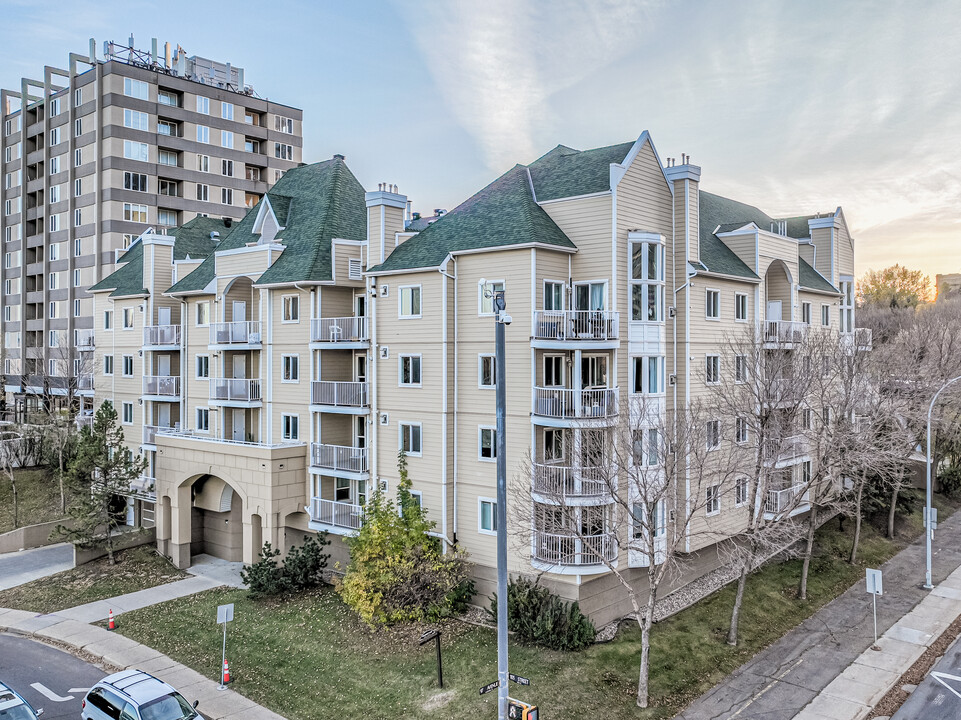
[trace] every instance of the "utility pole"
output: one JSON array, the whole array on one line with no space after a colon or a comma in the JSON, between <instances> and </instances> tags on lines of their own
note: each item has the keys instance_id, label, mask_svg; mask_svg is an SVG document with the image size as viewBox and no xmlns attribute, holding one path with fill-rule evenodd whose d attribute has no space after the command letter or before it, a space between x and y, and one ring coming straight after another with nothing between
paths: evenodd
<instances>
[{"instance_id":1,"label":"utility pole","mask_svg":"<svg viewBox=\"0 0 961 720\"><path fill-rule=\"evenodd\" d=\"M961 380L961 376L946 381L930 400L927 422L926 449L926 499L924 511L924 522L926 550L926 569L924 589L933 589L932 578L932 556L933 518L934 514L932 506L932 456L931 425L934 406L940 394L950 385Z\"/></svg>"}]
</instances>

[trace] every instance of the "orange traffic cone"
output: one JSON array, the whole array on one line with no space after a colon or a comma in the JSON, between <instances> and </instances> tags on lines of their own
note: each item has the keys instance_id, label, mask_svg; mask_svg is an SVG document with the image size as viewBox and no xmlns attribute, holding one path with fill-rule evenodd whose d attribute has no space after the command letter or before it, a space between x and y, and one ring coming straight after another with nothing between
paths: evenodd
<instances>
[{"instance_id":1,"label":"orange traffic cone","mask_svg":"<svg viewBox=\"0 0 961 720\"><path fill-rule=\"evenodd\" d=\"M230 677L229 666L228 662L225 657L223 669L223 684L225 685L230 683Z\"/></svg>"},{"instance_id":2,"label":"orange traffic cone","mask_svg":"<svg viewBox=\"0 0 961 720\"><path fill-rule=\"evenodd\" d=\"M115 631L115 625L114 614L111 608L108 615L108 630Z\"/></svg>"}]
</instances>

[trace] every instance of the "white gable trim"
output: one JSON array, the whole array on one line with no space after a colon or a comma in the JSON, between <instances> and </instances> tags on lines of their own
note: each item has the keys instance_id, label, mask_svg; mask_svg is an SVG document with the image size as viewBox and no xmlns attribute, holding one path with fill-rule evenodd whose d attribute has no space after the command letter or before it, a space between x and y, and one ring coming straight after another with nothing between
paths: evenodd
<instances>
[{"instance_id":1,"label":"white gable trim","mask_svg":"<svg viewBox=\"0 0 961 720\"><path fill-rule=\"evenodd\" d=\"M659 168L666 184L673 194L673 184L668 178L658 153L648 131L644 130L640 135L625 158L620 164L612 163L610 167L611 188L614 190L622 179L633 162L645 144L649 142Z\"/></svg>"}]
</instances>

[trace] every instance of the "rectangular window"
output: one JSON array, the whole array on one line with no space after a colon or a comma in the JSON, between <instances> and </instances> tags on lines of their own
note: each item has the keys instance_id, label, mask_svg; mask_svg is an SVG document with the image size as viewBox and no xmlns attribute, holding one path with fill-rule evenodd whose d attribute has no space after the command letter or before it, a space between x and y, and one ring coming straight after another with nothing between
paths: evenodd
<instances>
[{"instance_id":1,"label":"rectangular window","mask_svg":"<svg viewBox=\"0 0 961 720\"><path fill-rule=\"evenodd\" d=\"M104 311L103 321L104 330L113 330L113 311L109 310Z\"/></svg>"},{"instance_id":2,"label":"rectangular window","mask_svg":"<svg viewBox=\"0 0 961 720\"><path fill-rule=\"evenodd\" d=\"M74 101L74 106L79 107L82 103L82 88L78 88L75 90Z\"/></svg>"},{"instance_id":3,"label":"rectangular window","mask_svg":"<svg viewBox=\"0 0 961 720\"><path fill-rule=\"evenodd\" d=\"M830 326L830 306L826 304L821 304L821 325L825 327Z\"/></svg>"},{"instance_id":4,"label":"rectangular window","mask_svg":"<svg viewBox=\"0 0 961 720\"><path fill-rule=\"evenodd\" d=\"M289 144L279 143L275 143L275 158L286 160L293 160L292 146Z\"/></svg>"},{"instance_id":5,"label":"rectangular window","mask_svg":"<svg viewBox=\"0 0 961 720\"><path fill-rule=\"evenodd\" d=\"M130 402L122 402L122 424L133 424L133 404Z\"/></svg>"},{"instance_id":6,"label":"rectangular window","mask_svg":"<svg viewBox=\"0 0 961 720\"><path fill-rule=\"evenodd\" d=\"M282 297L282 322L299 322L299 296L293 295L288 295Z\"/></svg>"},{"instance_id":7,"label":"rectangular window","mask_svg":"<svg viewBox=\"0 0 961 720\"><path fill-rule=\"evenodd\" d=\"M565 457L565 440L564 431L560 429L545 429L544 434L544 456L546 461L551 462L562 462Z\"/></svg>"},{"instance_id":8,"label":"rectangular window","mask_svg":"<svg viewBox=\"0 0 961 720\"><path fill-rule=\"evenodd\" d=\"M222 173L224 176L233 177L233 160L222 160Z\"/></svg>"},{"instance_id":9,"label":"rectangular window","mask_svg":"<svg viewBox=\"0 0 961 720\"><path fill-rule=\"evenodd\" d=\"M497 529L497 521L496 500L485 498L479 498L479 533L496 535Z\"/></svg>"},{"instance_id":10,"label":"rectangular window","mask_svg":"<svg viewBox=\"0 0 961 720\"><path fill-rule=\"evenodd\" d=\"M74 304L73 313L74 317L80 317L82 313L81 310L82 309L81 305L81 301L78 297L78 299L74 299Z\"/></svg>"},{"instance_id":11,"label":"rectangular window","mask_svg":"<svg viewBox=\"0 0 961 720\"><path fill-rule=\"evenodd\" d=\"M479 315L484 316L491 316L495 314L494 305L494 294L505 290L505 283L502 281L488 281L485 286L478 285L479 289Z\"/></svg>"},{"instance_id":12,"label":"rectangular window","mask_svg":"<svg viewBox=\"0 0 961 720\"><path fill-rule=\"evenodd\" d=\"M748 373L747 355L735 355L735 383L743 383L747 381Z\"/></svg>"},{"instance_id":13,"label":"rectangular window","mask_svg":"<svg viewBox=\"0 0 961 720\"><path fill-rule=\"evenodd\" d=\"M124 203L123 206L123 220L141 223L147 223L147 205L138 204Z\"/></svg>"},{"instance_id":14,"label":"rectangular window","mask_svg":"<svg viewBox=\"0 0 961 720\"><path fill-rule=\"evenodd\" d=\"M479 459L484 460L496 460L496 429L488 427L481 427L479 430Z\"/></svg>"},{"instance_id":15,"label":"rectangular window","mask_svg":"<svg viewBox=\"0 0 961 720\"><path fill-rule=\"evenodd\" d=\"M742 506L747 503L748 497L748 478L745 476L736 477L735 484L735 506L738 507Z\"/></svg>"},{"instance_id":16,"label":"rectangular window","mask_svg":"<svg viewBox=\"0 0 961 720\"><path fill-rule=\"evenodd\" d=\"M494 389L496 385L496 364L494 355L479 355L478 366L478 383L480 388Z\"/></svg>"},{"instance_id":17,"label":"rectangular window","mask_svg":"<svg viewBox=\"0 0 961 720\"><path fill-rule=\"evenodd\" d=\"M114 371L114 355L104 355L103 371L104 375L113 375Z\"/></svg>"},{"instance_id":18,"label":"rectangular window","mask_svg":"<svg viewBox=\"0 0 961 720\"><path fill-rule=\"evenodd\" d=\"M53 146L60 144L61 140L61 127L56 127L51 129L50 134L50 145Z\"/></svg>"},{"instance_id":19,"label":"rectangular window","mask_svg":"<svg viewBox=\"0 0 961 720\"><path fill-rule=\"evenodd\" d=\"M129 307L123 308L122 321L123 321L122 325L123 329L130 329L134 327L134 309Z\"/></svg>"},{"instance_id":20,"label":"rectangular window","mask_svg":"<svg viewBox=\"0 0 961 720\"><path fill-rule=\"evenodd\" d=\"M124 140L124 158L147 162L149 161L149 147L146 143L136 142L128 140Z\"/></svg>"},{"instance_id":21,"label":"rectangular window","mask_svg":"<svg viewBox=\"0 0 961 720\"><path fill-rule=\"evenodd\" d=\"M209 432L210 427L209 418L209 408L203 407L198 407L196 410L196 429L201 432Z\"/></svg>"},{"instance_id":22,"label":"rectangular window","mask_svg":"<svg viewBox=\"0 0 961 720\"><path fill-rule=\"evenodd\" d=\"M705 381L708 384L718 384L720 381L720 357L716 355L708 355L706 358Z\"/></svg>"},{"instance_id":23,"label":"rectangular window","mask_svg":"<svg viewBox=\"0 0 961 720\"><path fill-rule=\"evenodd\" d=\"M400 375L399 384L403 386L421 386L421 355L402 355L399 357L400 369Z\"/></svg>"},{"instance_id":24,"label":"rectangular window","mask_svg":"<svg viewBox=\"0 0 961 720\"><path fill-rule=\"evenodd\" d=\"M169 106L175 107L179 106L178 98L176 94L168 91L158 90L158 103Z\"/></svg>"},{"instance_id":25,"label":"rectangular window","mask_svg":"<svg viewBox=\"0 0 961 720\"><path fill-rule=\"evenodd\" d=\"M631 277L632 311L631 319L635 321L656 322L663 321L664 277L664 246L658 241L634 242L631 247Z\"/></svg>"},{"instance_id":26,"label":"rectangular window","mask_svg":"<svg viewBox=\"0 0 961 720\"><path fill-rule=\"evenodd\" d=\"M140 192L147 192L147 175L142 173L124 172L124 189Z\"/></svg>"},{"instance_id":27,"label":"rectangular window","mask_svg":"<svg viewBox=\"0 0 961 720\"><path fill-rule=\"evenodd\" d=\"M812 429L812 416L813 414L811 408L806 408L801 411L801 419L802 430L809 431Z\"/></svg>"},{"instance_id":28,"label":"rectangular window","mask_svg":"<svg viewBox=\"0 0 961 720\"><path fill-rule=\"evenodd\" d=\"M657 429L653 428L649 428L647 431L647 466L656 466L659 462L659 434Z\"/></svg>"},{"instance_id":29,"label":"rectangular window","mask_svg":"<svg viewBox=\"0 0 961 720\"><path fill-rule=\"evenodd\" d=\"M544 310L549 311L563 311L564 286L562 283L554 282L545 282L544 287Z\"/></svg>"},{"instance_id":30,"label":"rectangular window","mask_svg":"<svg viewBox=\"0 0 961 720\"><path fill-rule=\"evenodd\" d=\"M208 379L209 377L210 359L208 355L198 355L196 358L196 379Z\"/></svg>"},{"instance_id":31,"label":"rectangular window","mask_svg":"<svg viewBox=\"0 0 961 720\"><path fill-rule=\"evenodd\" d=\"M632 358L632 381L631 392L637 394L661 394L665 391L664 372L665 366L663 357L657 356Z\"/></svg>"},{"instance_id":32,"label":"rectangular window","mask_svg":"<svg viewBox=\"0 0 961 720\"><path fill-rule=\"evenodd\" d=\"M204 97L198 95L196 99L196 112L210 115L209 114L209 98Z\"/></svg>"},{"instance_id":33,"label":"rectangular window","mask_svg":"<svg viewBox=\"0 0 961 720\"><path fill-rule=\"evenodd\" d=\"M400 449L411 455L421 456L422 452L421 424L408 424L400 423Z\"/></svg>"},{"instance_id":34,"label":"rectangular window","mask_svg":"<svg viewBox=\"0 0 961 720\"><path fill-rule=\"evenodd\" d=\"M564 361L564 357L559 355L544 356L544 385L547 387L563 387L565 384L565 376L563 371Z\"/></svg>"},{"instance_id":35,"label":"rectangular window","mask_svg":"<svg viewBox=\"0 0 961 720\"><path fill-rule=\"evenodd\" d=\"M234 108L233 104L225 102L221 102L221 116L223 119L234 120Z\"/></svg>"},{"instance_id":36,"label":"rectangular window","mask_svg":"<svg viewBox=\"0 0 961 720\"><path fill-rule=\"evenodd\" d=\"M123 355L122 358L122 375L125 377L133 377L134 373L134 360L132 355Z\"/></svg>"},{"instance_id":37,"label":"rectangular window","mask_svg":"<svg viewBox=\"0 0 961 720\"><path fill-rule=\"evenodd\" d=\"M717 448L720 443L720 421L715 419L707 421L706 426L706 445L709 450Z\"/></svg>"},{"instance_id":38,"label":"rectangular window","mask_svg":"<svg viewBox=\"0 0 961 720\"><path fill-rule=\"evenodd\" d=\"M74 286L79 288L82 284L82 270L78 268L74 270L73 278Z\"/></svg>"},{"instance_id":39,"label":"rectangular window","mask_svg":"<svg viewBox=\"0 0 961 720\"><path fill-rule=\"evenodd\" d=\"M51 330L49 333L49 347L54 348L59 347L59 331L55 330Z\"/></svg>"},{"instance_id":40,"label":"rectangular window","mask_svg":"<svg viewBox=\"0 0 961 720\"><path fill-rule=\"evenodd\" d=\"M706 491L705 504L706 514L710 516L718 514L720 510L720 485L712 485L707 487Z\"/></svg>"},{"instance_id":41,"label":"rectangular window","mask_svg":"<svg viewBox=\"0 0 961 720\"><path fill-rule=\"evenodd\" d=\"M83 250L82 243L82 239L78 238L74 240L74 256L79 257L83 254L82 251Z\"/></svg>"},{"instance_id":42,"label":"rectangular window","mask_svg":"<svg viewBox=\"0 0 961 720\"><path fill-rule=\"evenodd\" d=\"M234 142L234 133L226 130L221 130L221 147L232 149Z\"/></svg>"},{"instance_id":43,"label":"rectangular window","mask_svg":"<svg viewBox=\"0 0 961 720\"><path fill-rule=\"evenodd\" d=\"M282 436L284 440L295 440L299 439L299 416L293 415L282 414Z\"/></svg>"},{"instance_id":44,"label":"rectangular window","mask_svg":"<svg viewBox=\"0 0 961 720\"><path fill-rule=\"evenodd\" d=\"M48 289L53 290L58 289L58 273L54 272L49 274L48 279Z\"/></svg>"},{"instance_id":45,"label":"rectangular window","mask_svg":"<svg viewBox=\"0 0 961 720\"><path fill-rule=\"evenodd\" d=\"M299 356L295 355L282 355L282 382L299 382Z\"/></svg>"},{"instance_id":46,"label":"rectangular window","mask_svg":"<svg viewBox=\"0 0 961 720\"><path fill-rule=\"evenodd\" d=\"M80 227L82 224L82 209L78 208L74 212L74 227Z\"/></svg>"},{"instance_id":47,"label":"rectangular window","mask_svg":"<svg viewBox=\"0 0 961 720\"><path fill-rule=\"evenodd\" d=\"M196 136L197 142L205 143L209 143L209 126L199 125L198 124Z\"/></svg>"},{"instance_id":48,"label":"rectangular window","mask_svg":"<svg viewBox=\"0 0 961 720\"><path fill-rule=\"evenodd\" d=\"M60 164L60 156L50 158L50 175L54 175L60 172L61 169Z\"/></svg>"},{"instance_id":49,"label":"rectangular window","mask_svg":"<svg viewBox=\"0 0 961 720\"><path fill-rule=\"evenodd\" d=\"M148 120L149 122L149 117L147 113L142 112L129 109L124 109L124 126L128 128L145 131L149 131Z\"/></svg>"},{"instance_id":50,"label":"rectangular window","mask_svg":"<svg viewBox=\"0 0 961 720\"><path fill-rule=\"evenodd\" d=\"M275 129L286 134L293 134L293 120L290 118L279 116L275 116Z\"/></svg>"},{"instance_id":51,"label":"rectangular window","mask_svg":"<svg viewBox=\"0 0 961 720\"><path fill-rule=\"evenodd\" d=\"M745 321L748 319L747 300L747 294L737 293L735 295L735 320L740 321Z\"/></svg>"},{"instance_id":52,"label":"rectangular window","mask_svg":"<svg viewBox=\"0 0 961 720\"><path fill-rule=\"evenodd\" d=\"M50 194L49 201L51 203L56 203L60 201L61 197L60 189L61 185L53 185L50 187L49 194Z\"/></svg>"},{"instance_id":53,"label":"rectangular window","mask_svg":"<svg viewBox=\"0 0 961 720\"><path fill-rule=\"evenodd\" d=\"M209 301L201 301L197 303L196 314L196 324L199 326L207 326L210 322L210 305Z\"/></svg>"},{"instance_id":54,"label":"rectangular window","mask_svg":"<svg viewBox=\"0 0 961 720\"><path fill-rule=\"evenodd\" d=\"M737 417L735 420L735 441L740 444L747 443L749 438L749 428L747 419L743 417Z\"/></svg>"},{"instance_id":55,"label":"rectangular window","mask_svg":"<svg viewBox=\"0 0 961 720\"><path fill-rule=\"evenodd\" d=\"M55 232L60 230L60 214L55 214L48 217L49 231L51 232Z\"/></svg>"},{"instance_id":56,"label":"rectangular window","mask_svg":"<svg viewBox=\"0 0 961 720\"><path fill-rule=\"evenodd\" d=\"M421 286L407 286L400 288L400 294L399 317L404 318L417 318L421 317Z\"/></svg>"},{"instance_id":57,"label":"rectangular window","mask_svg":"<svg viewBox=\"0 0 961 720\"><path fill-rule=\"evenodd\" d=\"M706 317L709 319L720 319L720 291L707 289L706 292Z\"/></svg>"},{"instance_id":58,"label":"rectangular window","mask_svg":"<svg viewBox=\"0 0 961 720\"><path fill-rule=\"evenodd\" d=\"M59 97L51 99L50 108L50 118L54 117L60 114L61 108L61 100Z\"/></svg>"},{"instance_id":59,"label":"rectangular window","mask_svg":"<svg viewBox=\"0 0 961 720\"><path fill-rule=\"evenodd\" d=\"M75 158L74 163L77 168L81 167L83 163L83 150L79 148L75 150Z\"/></svg>"},{"instance_id":60,"label":"rectangular window","mask_svg":"<svg viewBox=\"0 0 961 720\"><path fill-rule=\"evenodd\" d=\"M222 192L222 204L229 205L233 205L232 194L232 188L221 188Z\"/></svg>"},{"instance_id":61,"label":"rectangular window","mask_svg":"<svg viewBox=\"0 0 961 720\"><path fill-rule=\"evenodd\" d=\"M822 428L829 428L831 419L831 412L829 407L823 407L821 416Z\"/></svg>"},{"instance_id":62,"label":"rectangular window","mask_svg":"<svg viewBox=\"0 0 961 720\"><path fill-rule=\"evenodd\" d=\"M130 97L145 100L149 100L149 87L148 83L131 78L124 78L124 95Z\"/></svg>"},{"instance_id":63,"label":"rectangular window","mask_svg":"<svg viewBox=\"0 0 961 720\"><path fill-rule=\"evenodd\" d=\"M808 325L812 324L811 323L811 308L812 306L810 302L802 302L802 322Z\"/></svg>"},{"instance_id":64,"label":"rectangular window","mask_svg":"<svg viewBox=\"0 0 961 720\"><path fill-rule=\"evenodd\" d=\"M178 166L178 155L175 151L159 150L159 154L158 158L159 164L167 166L176 167Z\"/></svg>"},{"instance_id":65,"label":"rectangular window","mask_svg":"<svg viewBox=\"0 0 961 720\"><path fill-rule=\"evenodd\" d=\"M48 317L51 319L55 319L57 316L57 307L58 303L54 301L49 303L48 310Z\"/></svg>"},{"instance_id":66,"label":"rectangular window","mask_svg":"<svg viewBox=\"0 0 961 720\"><path fill-rule=\"evenodd\" d=\"M200 201L209 201L209 186L204 184L196 184L196 199Z\"/></svg>"}]
</instances>

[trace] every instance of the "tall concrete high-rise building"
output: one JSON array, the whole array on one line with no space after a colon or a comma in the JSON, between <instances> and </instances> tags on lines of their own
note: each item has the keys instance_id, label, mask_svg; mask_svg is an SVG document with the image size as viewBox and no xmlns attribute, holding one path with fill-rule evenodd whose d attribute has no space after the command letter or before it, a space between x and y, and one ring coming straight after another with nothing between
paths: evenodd
<instances>
[{"instance_id":1,"label":"tall concrete high-rise building","mask_svg":"<svg viewBox=\"0 0 961 720\"><path fill-rule=\"evenodd\" d=\"M242 218L287 170L298 166L302 159L302 110L263 99L245 81L244 69L187 54L181 47L153 42L151 51L136 50L132 36L126 45L104 42L102 58L93 39L86 55L70 54L67 69L44 66L42 79L22 78L19 90L0 90L2 129L0 161L0 233L3 239L2 288L2 326L4 390L8 410L22 411L38 404L41 398L67 399L92 393L93 303L87 289L114 271L122 251L147 230L159 235L200 215L229 221Z\"/></svg>"}]
</instances>

